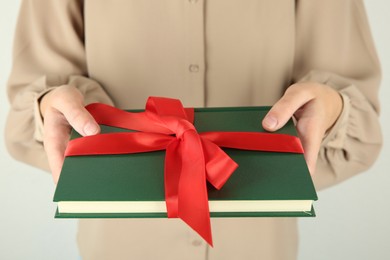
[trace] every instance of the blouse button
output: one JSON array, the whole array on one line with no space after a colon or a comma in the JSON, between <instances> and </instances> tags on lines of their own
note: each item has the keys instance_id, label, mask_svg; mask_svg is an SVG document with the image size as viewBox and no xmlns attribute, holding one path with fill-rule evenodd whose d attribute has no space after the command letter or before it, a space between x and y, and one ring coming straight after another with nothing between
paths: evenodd
<instances>
[{"instance_id":1,"label":"blouse button","mask_svg":"<svg viewBox=\"0 0 390 260\"><path fill-rule=\"evenodd\" d=\"M194 239L192 242L192 245L196 247L200 246L201 244L202 246L202 241L198 239Z\"/></svg>"},{"instance_id":2,"label":"blouse button","mask_svg":"<svg viewBox=\"0 0 390 260\"><path fill-rule=\"evenodd\" d=\"M191 72L195 72L193 73L199 72L199 66L195 64L193 64L189 66L189 71Z\"/></svg>"}]
</instances>

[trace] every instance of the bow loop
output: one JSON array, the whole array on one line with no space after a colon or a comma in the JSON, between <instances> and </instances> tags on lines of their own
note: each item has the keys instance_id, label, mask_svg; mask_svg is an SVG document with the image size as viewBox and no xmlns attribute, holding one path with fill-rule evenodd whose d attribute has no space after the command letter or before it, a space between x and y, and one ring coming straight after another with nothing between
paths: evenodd
<instances>
[{"instance_id":1,"label":"bow loop","mask_svg":"<svg viewBox=\"0 0 390 260\"><path fill-rule=\"evenodd\" d=\"M222 187L239 165L235 162L219 147L205 138L202 138L202 143L206 165L206 172L207 180L218 190L222 188Z\"/></svg>"}]
</instances>

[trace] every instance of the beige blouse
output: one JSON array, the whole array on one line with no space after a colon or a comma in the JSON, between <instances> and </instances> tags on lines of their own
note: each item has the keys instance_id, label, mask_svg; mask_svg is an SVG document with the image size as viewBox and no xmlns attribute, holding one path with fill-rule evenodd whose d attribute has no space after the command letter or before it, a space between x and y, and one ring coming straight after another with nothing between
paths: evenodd
<instances>
[{"instance_id":1,"label":"beige blouse","mask_svg":"<svg viewBox=\"0 0 390 260\"><path fill-rule=\"evenodd\" d=\"M181 99L185 106L229 106L272 105L292 82L314 81L329 85L340 92L344 101L342 115L323 141L314 180L318 189L332 185L367 169L376 159L382 144L378 115L378 88L380 80L380 67L370 33L362 0L293 1L271 0L123 0L109 1L87 0L23 0L21 8L15 38L13 66L7 89L11 106L6 127L6 142L9 152L17 159L46 170L48 166L42 143L43 131L38 105L39 98L51 89L64 84L74 84L85 96L86 103L103 102L122 108L142 108L148 96L167 96ZM296 259L297 239L296 220L292 218L247 218L243 219L212 219L215 248L209 248L182 221L169 219L97 219L80 221L78 240L83 259Z\"/></svg>"}]
</instances>

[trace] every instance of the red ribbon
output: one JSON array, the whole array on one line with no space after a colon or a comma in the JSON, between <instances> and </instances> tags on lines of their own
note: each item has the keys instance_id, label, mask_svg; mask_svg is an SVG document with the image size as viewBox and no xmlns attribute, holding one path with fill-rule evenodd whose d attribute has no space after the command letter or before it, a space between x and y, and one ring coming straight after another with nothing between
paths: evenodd
<instances>
[{"instance_id":1,"label":"red ribbon","mask_svg":"<svg viewBox=\"0 0 390 260\"><path fill-rule=\"evenodd\" d=\"M127 154L162 150L166 150L165 161L165 195L168 217L173 218L179 217L190 226L212 246L212 240L206 180L210 182L215 188L220 189L238 166L220 147L262 151L304 153L298 137L282 134L255 132L210 132L198 133L193 125L194 109L184 109L179 100L157 97L150 97L147 102L145 112L131 113L103 104L88 104L87 109L99 124L138 131L139 132L106 133L70 140L64 156L116 154Z\"/></svg>"}]
</instances>

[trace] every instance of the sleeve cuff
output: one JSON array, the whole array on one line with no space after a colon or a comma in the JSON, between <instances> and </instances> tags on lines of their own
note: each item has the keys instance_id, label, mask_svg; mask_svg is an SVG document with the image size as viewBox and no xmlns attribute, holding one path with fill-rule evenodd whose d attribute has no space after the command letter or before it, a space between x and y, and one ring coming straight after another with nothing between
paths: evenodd
<instances>
[{"instance_id":1,"label":"sleeve cuff","mask_svg":"<svg viewBox=\"0 0 390 260\"><path fill-rule=\"evenodd\" d=\"M343 108L340 115L335 123L332 128L328 131L324 137L322 142L322 146L324 146L334 148L343 148L346 137L348 121L349 116L351 107L350 100L350 98L346 95L342 93L339 94L341 95L343 102Z\"/></svg>"},{"instance_id":2,"label":"sleeve cuff","mask_svg":"<svg viewBox=\"0 0 390 260\"><path fill-rule=\"evenodd\" d=\"M34 101L34 120L35 124L34 139L39 142L43 142L44 131L43 122L43 118L40 111L40 101L43 96L55 88L56 87L50 87L41 92L36 95L35 96L33 103Z\"/></svg>"}]
</instances>

